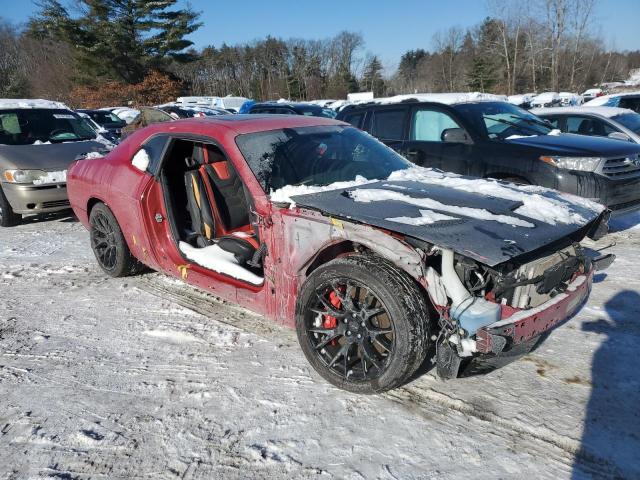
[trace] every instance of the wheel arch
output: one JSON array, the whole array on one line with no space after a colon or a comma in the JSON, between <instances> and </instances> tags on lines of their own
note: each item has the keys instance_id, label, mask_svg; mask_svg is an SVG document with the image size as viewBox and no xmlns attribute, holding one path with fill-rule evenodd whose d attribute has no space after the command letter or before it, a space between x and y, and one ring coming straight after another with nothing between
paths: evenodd
<instances>
[{"instance_id":1,"label":"wheel arch","mask_svg":"<svg viewBox=\"0 0 640 480\"><path fill-rule=\"evenodd\" d=\"M531 184L532 182L524 176L520 174L503 172L495 172L493 173L487 174L483 177L486 179L494 179L498 180L507 181L513 179L517 180L524 184Z\"/></svg>"}]
</instances>

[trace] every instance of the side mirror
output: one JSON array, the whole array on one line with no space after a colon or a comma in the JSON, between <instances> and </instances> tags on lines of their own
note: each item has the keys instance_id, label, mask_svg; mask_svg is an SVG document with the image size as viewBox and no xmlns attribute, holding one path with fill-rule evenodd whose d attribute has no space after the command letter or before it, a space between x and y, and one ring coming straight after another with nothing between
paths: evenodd
<instances>
[{"instance_id":1,"label":"side mirror","mask_svg":"<svg viewBox=\"0 0 640 480\"><path fill-rule=\"evenodd\" d=\"M454 143L473 144L473 142L469 136L464 129L460 128L449 128L451 129L446 129L442 132L441 139L446 143Z\"/></svg>"},{"instance_id":2,"label":"side mirror","mask_svg":"<svg viewBox=\"0 0 640 480\"><path fill-rule=\"evenodd\" d=\"M613 132L609 134L608 133L608 138L625 141L631 141L631 138L626 134L622 132Z\"/></svg>"},{"instance_id":3,"label":"side mirror","mask_svg":"<svg viewBox=\"0 0 640 480\"><path fill-rule=\"evenodd\" d=\"M132 158L131 162L134 167L143 172L146 172L149 166L150 162L150 157L148 153L145 148L146 147L141 147L135 154Z\"/></svg>"}]
</instances>

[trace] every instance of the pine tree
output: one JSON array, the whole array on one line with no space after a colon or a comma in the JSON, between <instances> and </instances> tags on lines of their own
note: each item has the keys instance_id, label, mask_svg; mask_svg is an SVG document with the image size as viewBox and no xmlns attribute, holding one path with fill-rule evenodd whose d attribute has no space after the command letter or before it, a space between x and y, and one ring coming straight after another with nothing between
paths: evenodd
<instances>
[{"instance_id":1,"label":"pine tree","mask_svg":"<svg viewBox=\"0 0 640 480\"><path fill-rule=\"evenodd\" d=\"M378 97L382 95L385 87L385 83L381 73L383 69L383 67L377 56L373 56L366 66L363 75L363 80L364 88L370 91L373 91L375 97Z\"/></svg>"},{"instance_id":2,"label":"pine tree","mask_svg":"<svg viewBox=\"0 0 640 480\"><path fill-rule=\"evenodd\" d=\"M497 82L493 73L494 70L492 65L483 56L479 56L473 59L471 68L467 75L467 85L471 90L483 92L491 91Z\"/></svg>"},{"instance_id":3,"label":"pine tree","mask_svg":"<svg viewBox=\"0 0 640 480\"><path fill-rule=\"evenodd\" d=\"M90 84L96 77L121 80L131 84L139 83L151 69L162 70L172 61L188 61L190 56L185 50L193 44L184 38L202 25L197 22L199 14L189 9L172 9L178 0L76 0L73 13L58 0L43 0L40 4L41 9L38 15L29 22L29 34L39 38L52 38L66 42L76 47L79 62L80 80Z\"/></svg>"}]
</instances>

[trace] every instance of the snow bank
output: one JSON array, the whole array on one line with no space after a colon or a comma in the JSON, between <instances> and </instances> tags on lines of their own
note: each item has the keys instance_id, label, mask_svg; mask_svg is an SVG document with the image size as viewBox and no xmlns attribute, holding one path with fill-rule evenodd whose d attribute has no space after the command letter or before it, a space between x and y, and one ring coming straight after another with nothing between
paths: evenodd
<instances>
[{"instance_id":1,"label":"snow bank","mask_svg":"<svg viewBox=\"0 0 640 480\"><path fill-rule=\"evenodd\" d=\"M416 198L399 192L381 189L357 189L348 193L352 199L357 202L390 201L398 201L419 207L436 210L473 218L504 223L509 225L533 228L535 225L522 219L506 215L500 215L494 214L485 209L481 209L444 204L436 200L429 198ZM449 217L445 219L451 219L454 217Z\"/></svg>"},{"instance_id":2,"label":"snow bank","mask_svg":"<svg viewBox=\"0 0 640 480\"><path fill-rule=\"evenodd\" d=\"M0 99L0 109L63 109L67 110L69 109L64 103L42 99Z\"/></svg>"},{"instance_id":3,"label":"snow bank","mask_svg":"<svg viewBox=\"0 0 640 480\"><path fill-rule=\"evenodd\" d=\"M255 285L261 285L263 282L263 278L251 272L239 265L233 254L222 249L216 244L202 248L196 248L184 242L180 242L178 246L188 259L206 268Z\"/></svg>"},{"instance_id":4,"label":"snow bank","mask_svg":"<svg viewBox=\"0 0 640 480\"><path fill-rule=\"evenodd\" d=\"M290 198L294 196L309 194L332 190L343 189L359 186L377 181L378 180L370 180L358 175L354 181L342 182L335 182L331 184L323 186L288 185L274 191L272 190L270 194L270 198L272 202L283 203L289 203L293 206L295 206L295 202Z\"/></svg>"},{"instance_id":5,"label":"snow bank","mask_svg":"<svg viewBox=\"0 0 640 480\"><path fill-rule=\"evenodd\" d=\"M458 218L442 214L429 210L421 209L420 211L421 217L396 217L386 218L387 221L417 226L423 225L427 225L432 224L439 221L452 220L456 220Z\"/></svg>"},{"instance_id":6,"label":"snow bank","mask_svg":"<svg viewBox=\"0 0 640 480\"><path fill-rule=\"evenodd\" d=\"M39 185L61 183L65 183L67 175L67 170L63 170L61 171L57 171L47 172L46 175L42 176L38 179L33 181L33 185Z\"/></svg>"},{"instance_id":7,"label":"snow bank","mask_svg":"<svg viewBox=\"0 0 640 480\"><path fill-rule=\"evenodd\" d=\"M574 210L570 202L576 203L589 210L598 213L603 210L604 206L581 197L559 193L541 186L516 186L494 180L466 178L456 175L416 166L409 169L396 171L389 176L388 181L415 181L428 184L445 186L459 190L514 201L523 202L522 206L516 209L514 213L536 220L553 225L574 223L579 224L587 221L584 217Z\"/></svg>"}]
</instances>

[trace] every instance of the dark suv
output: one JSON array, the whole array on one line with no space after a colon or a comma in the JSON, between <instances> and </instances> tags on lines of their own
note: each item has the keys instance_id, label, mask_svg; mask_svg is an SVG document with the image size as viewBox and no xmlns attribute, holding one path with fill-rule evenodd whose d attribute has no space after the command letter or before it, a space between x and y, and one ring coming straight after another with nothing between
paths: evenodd
<instances>
[{"instance_id":1,"label":"dark suv","mask_svg":"<svg viewBox=\"0 0 640 480\"><path fill-rule=\"evenodd\" d=\"M398 151L415 164L471 176L496 178L517 183L539 185L578 195L603 203L616 213L640 208L640 146L615 140L559 133L543 120L520 108L505 102L487 101L464 102L449 104L412 101L392 104L371 103L349 106L340 111L337 118L368 132Z\"/></svg>"}]
</instances>

